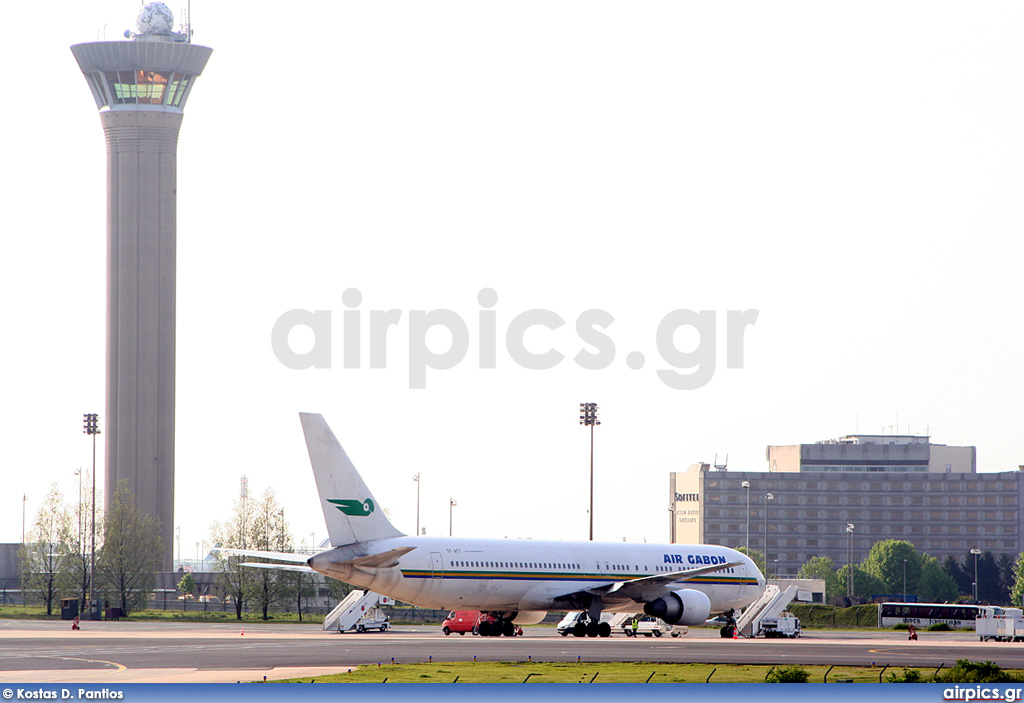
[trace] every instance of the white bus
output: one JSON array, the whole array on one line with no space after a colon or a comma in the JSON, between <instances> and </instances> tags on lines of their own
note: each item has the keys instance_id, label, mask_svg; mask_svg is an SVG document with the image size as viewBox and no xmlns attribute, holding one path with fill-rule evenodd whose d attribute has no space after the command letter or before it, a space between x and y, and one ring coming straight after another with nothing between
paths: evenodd
<instances>
[{"instance_id":1,"label":"white bus","mask_svg":"<svg viewBox=\"0 0 1024 703\"><path fill-rule=\"evenodd\" d=\"M977 616L984 610L985 606L961 604L915 603L885 602L878 605L878 628L890 628L899 624L913 625L919 629L925 629L932 624L945 623L952 628L966 628L975 629Z\"/></svg>"}]
</instances>

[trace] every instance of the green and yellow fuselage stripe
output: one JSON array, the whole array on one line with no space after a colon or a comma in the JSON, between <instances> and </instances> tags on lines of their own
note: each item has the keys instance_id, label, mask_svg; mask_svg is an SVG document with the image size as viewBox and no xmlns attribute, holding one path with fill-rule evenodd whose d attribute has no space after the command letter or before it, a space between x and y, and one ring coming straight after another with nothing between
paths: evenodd
<instances>
[{"instance_id":1,"label":"green and yellow fuselage stripe","mask_svg":"<svg viewBox=\"0 0 1024 703\"><path fill-rule=\"evenodd\" d=\"M400 569L404 578L417 579L495 580L516 581L552 581L609 582L630 581L644 577L626 573L610 574L567 572L518 571L467 569L448 569L441 571L410 569ZM684 583L708 585L758 586L757 578L738 576L708 574L687 579Z\"/></svg>"}]
</instances>

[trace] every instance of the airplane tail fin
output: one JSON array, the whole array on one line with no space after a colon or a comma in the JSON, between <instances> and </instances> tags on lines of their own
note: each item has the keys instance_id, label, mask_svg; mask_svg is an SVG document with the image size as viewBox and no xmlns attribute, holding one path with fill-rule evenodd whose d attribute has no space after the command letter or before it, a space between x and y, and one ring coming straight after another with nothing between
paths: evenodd
<instances>
[{"instance_id":1,"label":"airplane tail fin","mask_svg":"<svg viewBox=\"0 0 1024 703\"><path fill-rule=\"evenodd\" d=\"M300 419L331 543L334 547L383 538L403 536L391 523L365 484L349 458L321 414L300 413Z\"/></svg>"}]
</instances>

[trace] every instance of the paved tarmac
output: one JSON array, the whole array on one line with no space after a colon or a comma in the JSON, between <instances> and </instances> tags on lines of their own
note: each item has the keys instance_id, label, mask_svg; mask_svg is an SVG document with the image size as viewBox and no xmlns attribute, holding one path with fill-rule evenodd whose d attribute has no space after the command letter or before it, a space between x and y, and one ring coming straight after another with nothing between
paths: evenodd
<instances>
[{"instance_id":1,"label":"paved tarmac","mask_svg":"<svg viewBox=\"0 0 1024 703\"><path fill-rule=\"evenodd\" d=\"M920 641L909 642L905 633L809 631L796 640L722 640L715 629L692 629L680 638L628 638L621 635L597 639L559 636L551 626L526 628L524 637L484 638L470 635L445 637L436 626L399 626L386 633L324 633L318 625L218 624L134 622L83 622L81 631L72 631L66 621L0 620L0 682L48 683L227 682L318 676L382 662L469 661L473 659L497 661L585 661L703 662L708 663L863 665L927 668L953 665L957 659L990 660L1005 668L1024 668L1024 644L981 642L972 633L922 633Z\"/></svg>"}]
</instances>

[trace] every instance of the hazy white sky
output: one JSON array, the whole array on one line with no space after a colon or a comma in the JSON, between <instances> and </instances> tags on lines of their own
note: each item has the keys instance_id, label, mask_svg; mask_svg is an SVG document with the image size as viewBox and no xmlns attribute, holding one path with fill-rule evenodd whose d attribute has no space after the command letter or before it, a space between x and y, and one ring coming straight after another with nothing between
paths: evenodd
<instances>
[{"instance_id":1,"label":"hazy white sky","mask_svg":"<svg viewBox=\"0 0 1024 703\"><path fill-rule=\"evenodd\" d=\"M765 446L815 441L854 432L927 431L940 443L977 445L980 471L1014 470L1024 462L1024 435L1020 427L1024 159L1024 7L1018 3L868 2L635 3L602 1L229 3L192 1L194 40L215 50L190 99L179 144L176 507L183 554L193 558L212 521L228 517L243 473L255 492L274 486L298 540L326 536L296 412L322 412L400 529L415 530L416 472L422 473L422 524L429 534L448 534L448 497L457 498L453 529L458 535L586 538L589 442L577 419L579 402L598 401L603 423L596 433L596 538L667 541L668 473L728 453L730 469L765 470ZM141 4L133 0L59 1L8 6L0 55L4 65L0 293L3 299L0 542L20 541L23 494L31 521L52 481L76 494L75 469L91 462L80 414L104 410L105 146L94 103L68 46L123 35ZM331 311L331 368L289 370L270 348L273 325L292 309ZM453 369L425 371L426 389L411 389L410 350L422 312L442 309L466 323L467 354ZM674 361L655 341L659 323L675 309L702 310L717 321L717 347L690 327L668 336L668 347L702 350L708 383L695 390L673 390L657 375ZM520 336L533 354L555 348L565 359L548 370L528 370L509 353L505 336L518 314L546 309L567 322L555 331L536 326ZM575 320L591 308L615 318L598 339L615 350L609 365L588 371L573 359L585 345ZM357 368L344 368L343 292L361 292L362 355ZM370 368L370 310L401 310L379 368ZM758 310L743 336L742 368L728 368L727 311ZM496 291L494 335L481 326L479 291ZM301 353L314 343L309 329L296 329L288 344ZM452 336L435 328L424 338L440 354ZM497 351L493 370L480 363L490 345Z\"/></svg>"}]
</instances>

